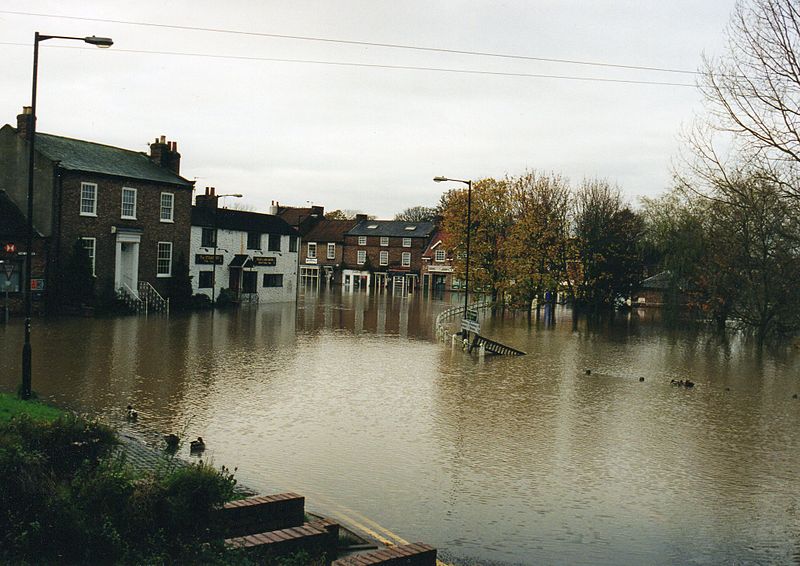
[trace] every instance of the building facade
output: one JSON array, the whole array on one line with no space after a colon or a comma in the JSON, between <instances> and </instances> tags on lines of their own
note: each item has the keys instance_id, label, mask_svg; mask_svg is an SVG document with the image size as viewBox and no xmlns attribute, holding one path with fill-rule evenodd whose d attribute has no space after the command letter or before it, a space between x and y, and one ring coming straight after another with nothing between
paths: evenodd
<instances>
[{"instance_id":1,"label":"building facade","mask_svg":"<svg viewBox=\"0 0 800 566\"><path fill-rule=\"evenodd\" d=\"M192 183L180 176L180 156L175 142L168 142L163 136L151 143L149 154L91 142L37 132L34 165L34 223L37 232L50 241L45 288L49 298L58 301L64 266L78 241L89 255L97 293L124 293L138 299L141 293L155 291L165 297L170 296L172 278L188 266ZM0 185L6 188L8 197L23 211L27 196L28 133L31 116L27 108L18 118L16 129L8 125L0 129Z\"/></svg>"},{"instance_id":2,"label":"building facade","mask_svg":"<svg viewBox=\"0 0 800 566\"><path fill-rule=\"evenodd\" d=\"M425 292L440 293L462 289L462 282L454 277L453 258L452 252L447 248L443 232L436 230L422 256L422 263L421 274L422 280L421 287Z\"/></svg>"},{"instance_id":3,"label":"building facade","mask_svg":"<svg viewBox=\"0 0 800 566\"><path fill-rule=\"evenodd\" d=\"M343 263L345 234L357 224L357 220L334 220L322 219L304 236L300 259L300 285L306 288L331 288L342 284L342 267Z\"/></svg>"},{"instance_id":4,"label":"building facade","mask_svg":"<svg viewBox=\"0 0 800 566\"><path fill-rule=\"evenodd\" d=\"M245 211L218 208L218 200L213 189L206 189L206 194L196 197L196 205L192 210L190 274L194 293L204 294L214 301L218 299L225 288L234 301L244 303L266 303L295 301L297 292L298 257L300 245L299 233L278 216Z\"/></svg>"},{"instance_id":5,"label":"building facade","mask_svg":"<svg viewBox=\"0 0 800 566\"><path fill-rule=\"evenodd\" d=\"M381 290L390 288L395 291L404 292L413 292L419 288L422 265L422 257L435 230L435 225L431 222L418 222L362 220L345 234L345 243L342 274L342 287L347 290L372 289Z\"/></svg>"}]
</instances>

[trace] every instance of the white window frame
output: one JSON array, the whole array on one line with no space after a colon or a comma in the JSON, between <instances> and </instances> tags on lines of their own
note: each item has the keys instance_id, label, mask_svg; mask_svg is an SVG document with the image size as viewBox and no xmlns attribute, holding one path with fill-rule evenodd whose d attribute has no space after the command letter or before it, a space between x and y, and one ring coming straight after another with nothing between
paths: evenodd
<instances>
[{"instance_id":1,"label":"white window frame","mask_svg":"<svg viewBox=\"0 0 800 566\"><path fill-rule=\"evenodd\" d=\"M366 250L358 250L357 253L357 264L360 265L364 265L366 262Z\"/></svg>"},{"instance_id":2,"label":"white window frame","mask_svg":"<svg viewBox=\"0 0 800 566\"><path fill-rule=\"evenodd\" d=\"M81 216L86 216L97 217L98 186L96 183L81 182L81 186L79 208L79 212ZM84 207L85 201L88 203L89 199L84 197L84 192L87 188L92 190L91 207Z\"/></svg>"},{"instance_id":3,"label":"white window frame","mask_svg":"<svg viewBox=\"0 0 800 566\"><path fill-rule=\"evenodd\" d=\"M312 259L316 259L317 257L317 243L315 242L308 242L307 245L307 258Z\"/></svg>"},{"instance_id":4,"label":"white window frame","mask_svg":"<svg viewBox=\"0 0 800 566\"><path fill-rule=\"evenodd\" d=\"M159 216L160 222L169 223L174 223L174 204L175 202L174 193L168 192L163 192L160 194L159 207ZM169 197L169 205L168 209L169 213L168 218L164 213L166 208L164 202L164 198L165 196Z\"/></svg>"},{"instance_id":5,"label":"white window frame","mask_svg":"<svg viewBox=\"0 0 800 566\"><path fill-rule=\"evenodd\" d=\"M156 278L166 278L171 277L172 261L172 256L173 246L172 242L165 242L159 241L157 244L156 269ZM165 273L161 271L161 262L166 259L168 261L167 265L168 269ZM162 257L162 250L168 250L168 256Z\"/></svg>"},{"instance_id":6,"label":"white window frame","mask_svg":"<svg viewBox=\"0 0 800 566\"><path fill-rule=\"evenodd\" d=\"M384 250L381 250L379 254L379 265L382 266L387 266L388 264L388 251Z\"/></svg>"},{"instance_id":7,"label":"white window frame","mask_svg":"<svg viewBox=\"0 0 800 566\"><path fill-rule=\"evenodd\" d=\"M402 247L410 248L412 245L412 239L410 238L403 238L402 243Z\"/></svg>"},{"instance_id":8,"label":"white window frame","mask_svg":"<svg viewBox=\"0 0 800 566\"><path fill-rule=\"evenodd\" d=\"M380 238L380 246L384 246L385 247L389 245L389 237L383 236L381 237Z\"/></svg>"},{"instance_id":9,"label":"white window frame","mask_svg":"<svg viewBox=\"0 0 800 566\"><path fill-rule=\"evenodd\" d=\"M336 258L336 244L334 243L328 243L327 246L327 259L331 260L335 260Z\"/></svg>"},{"instance_id":10,"label":"white window frame","mask_svg":"<svg viewBox=\"0 0 800 566\"><path fill-rule=\"evenodd\" d=\"M123 187L121 191L121 219L126 219L137 220L137 196L138 192L136 188L127 187ZM132 214L125 214L126 200L126 194L131 194L131 192L133 196L132 203Z\"/></svg>"},{"instance_id":11,"label":"white window frame","mask_svg":"<svg viewBox=\"0 0 800 566\"><path fill-rule=\"evenodd\" d=\"M92 272L92 276L96 276L96 238L92 237L81 237L82 244L83 248L89 252L89 256L91 260ZM91 243L91 245L87 247L87 243Z\"/></svg>"},{"instance_id":12,"label":"white window frame","mask_svg":"<svg viewBox=\"0 0 800 566\"><path fill-rule=\"evenodd\" d=\"M367 236L358 236L358 245L361 246L366 246L367 244Z\"/></svg>"},{"instance_id":13,"label":"white window frame","mask_svg":"<svg viewBox=\"0 0 800 566\"><path fill-rule=\"evenodd\" d=\"M442 262L446 261L446 254L445 250L435 250L435 261L438 262Z\"/></svg>"},{"instance_id":14,"label":"white window frame","mask_svg":"<svg viewBox=\"0 0 800 566\"><path fill-rule=\"evenodd\" d=\"M401 256L401 265L404 267L410 267L411 263L411 253L409 252L403 252Z\"/></svg>"}]
</instances>

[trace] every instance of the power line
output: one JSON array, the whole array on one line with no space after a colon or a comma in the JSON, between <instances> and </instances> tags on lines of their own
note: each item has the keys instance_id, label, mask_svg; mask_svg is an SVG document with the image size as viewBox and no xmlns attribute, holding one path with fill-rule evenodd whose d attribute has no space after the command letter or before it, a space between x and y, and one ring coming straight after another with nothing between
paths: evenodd
<instances>
[{"instance_id":1,"label":"power line","mask_svg":"<svg viewBox=\"0 0 800 566\"><path fill-rule=\"evenodd\" d=\"M275 38L374 47L475 56L565 64L644 71L696 75L700 75L699 71L661 67L630 65L580 60L554 58L498 53L387 43L282 34L179 25L84 17L5 10L0 10L0 13L15 15L108 23L160 28L181 30Z\"/></svg>"},{"instance_id":2,"label":"power line","mask_svg":"<svg viewBox=\"0 0 800 566\"><path fill-rule=\"evenodd\" d=\"M617 79L597 77L583 77L568 75L557 75L492 71L469 69L459 69L439 67L434 67L346 62L305 59L274 58L268 57L225 55L216 54L125 49L115 49L111 53L126 53L190 57L216 59L307 64L398 70L438 72L461 74L532 78L628 84L686 87L696 88L695 84L627 79ZM70 46L41 46L50 49L75 49L94 52L94 49ZM0 42L0 45L19 46L30 47L28 43Z\"/></svg>"}]
</instances>

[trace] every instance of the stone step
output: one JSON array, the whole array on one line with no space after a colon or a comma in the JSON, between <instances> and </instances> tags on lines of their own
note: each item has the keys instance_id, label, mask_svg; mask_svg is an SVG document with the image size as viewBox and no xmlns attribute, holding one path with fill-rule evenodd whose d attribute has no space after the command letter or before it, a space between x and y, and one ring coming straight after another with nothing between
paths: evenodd
<instances>
[{"instance_id":1,"label":"stone step","mask_svg":"<svg viewBox=\"0 0 800 566\"><path fill-rule=\"evenodd\" d=\"M218 522L224 537L238 537L253 534L300 526L304 523L304 508L305 498L295 493L282 493L270 495L260 495L230 502L219 511Z\"/></svg>"},{"instance_id":2,"label":"stone step","mask_svg":"<svg viewBox=\"0 0 800 566\"><path fill-rule=\"evenodd\" d=\"M318 521L313 523L306 523L299 526L231 538L224 540L226 545L243 550L252 557L267 561L272 558L289 555L303 550L309 554L309 558L315 560L325 555L327 565L336 557L338 538L338 524L329 521L325 522Z\"/></svg>"}]
</instances>

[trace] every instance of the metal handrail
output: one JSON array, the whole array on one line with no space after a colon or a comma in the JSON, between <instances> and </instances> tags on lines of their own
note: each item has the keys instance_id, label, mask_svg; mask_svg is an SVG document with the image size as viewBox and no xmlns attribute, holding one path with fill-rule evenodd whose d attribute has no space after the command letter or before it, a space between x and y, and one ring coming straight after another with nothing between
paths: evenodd
<instances>
[{"instance_id":1,"label":"metal handrail","mask_svg":"<svg viewBox=\"0 0 800 566\"><path fill-rule=\"evenodd\" d=\"M156 312L165 312L169 315L169 299L161 296L158 292L149 282L140 280L139 283L139 292L144 298L144 304L145 314L148 314L150 305L152 304Z\"/></svg>"}]
</instances>

